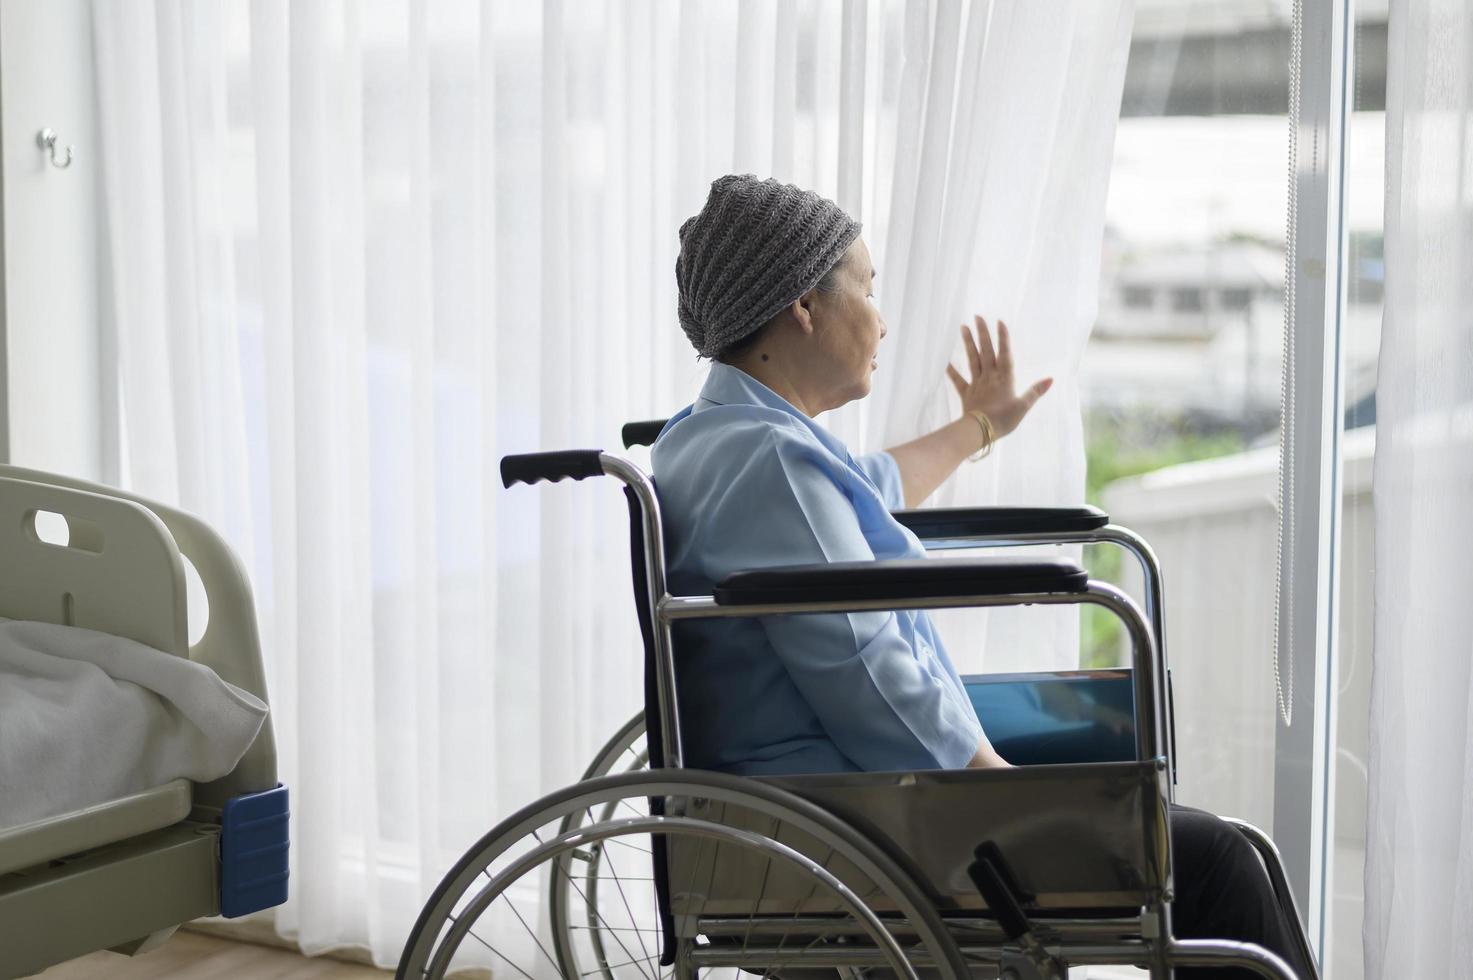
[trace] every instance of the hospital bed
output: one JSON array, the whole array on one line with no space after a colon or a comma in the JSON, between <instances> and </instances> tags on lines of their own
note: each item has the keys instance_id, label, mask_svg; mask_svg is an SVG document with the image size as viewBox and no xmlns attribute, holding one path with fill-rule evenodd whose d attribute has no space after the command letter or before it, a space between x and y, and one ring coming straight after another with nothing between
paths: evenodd
<instances>
[{"instance_id":1,"label":"hospital bed","mask_svg":"<svg viewBox=\"0 0 1473 980\"><path fill-rule=\"evenodd\" d=\"M53 964L101 949L136 955L164 942L180 924L205 916L238 916L286 901L288 791L278 783L270 716L232 772L207 784L178 779L91 806L0 829L0 978L30 975ZM185 657L207 666L226 681L266 702L266 687L251 591L244 568L219 535L195 516L108 487L15 466L0 466L0 617L81 627L136 641L169 656ZM185 561L197 572L208 606L208 620L197 642L189 643ZM0 772L4 793L26 793L26 773ZM58 541L41 533L46 517L66 527Z\"/></svg>"},{"instance_id":2,"label":"hospital bed","mask_svg":"<svg viewBox=\"0 0 1473 980\"><path fill-rule=\"evenodd\" d=\"M1116 586L1094 580L1070 560L978 557L756 569L728 576L709 596L673 596L666 590L659 501L652 480L626 457L590 450L510 456L501 461L504 485L612 476L623 482L629 506L634 597L646 650L645 709L610 740L578 783L533 802L492 829L447 873L422 910L399 963L400 978L437 977L477 966L498 975L689 980L699 974L805 977L834 975L1054 978L1080 965L1134 965L1160 980L1182 965L1234 965L1277 980L1296 980L1285 961L1252 943L1175 938L1172 927L1169 706L1158 570L1146 544L1095 509L930 511L897 515L933 550L1108 540L1132 550L1146 573L1147 613ZM967 679L973 700L993 698L987 721L1023 764L1014 769L746 777L683 768L673 649L676 623L697 618L869 610L1081 603L1098 605L1118 617L1131 643L1130 670ZM1307 963L1314 961L1275 848L1261 830L1233 821L1261 856ZM1043 704L1066 687L1072 732L1035 711L1016 725L994 709L1011 701ZM626 444L650 440L663 423L645 423L646 431L625 429Z\"/></svg>"}]
</instances>

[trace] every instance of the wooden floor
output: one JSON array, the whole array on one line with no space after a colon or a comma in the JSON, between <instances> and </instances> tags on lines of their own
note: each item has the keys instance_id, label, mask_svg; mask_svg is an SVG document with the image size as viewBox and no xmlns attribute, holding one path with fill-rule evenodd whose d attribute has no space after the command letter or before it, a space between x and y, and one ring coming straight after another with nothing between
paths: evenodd
<instances>
[{"instance_id":1,"label":"wooden floor","mask_svg":"<svg viewBox=\"0 0 1473 980\"><path fill-rule=\"evenodd\" d=\"M181 930L160 947L135 958L109 952L100 952L53 967L38 976L47 980L220 980L380 980L392 976L391 972L320 957L311 958L281 949L223 939Z\"/></svg>"}]
</instances>

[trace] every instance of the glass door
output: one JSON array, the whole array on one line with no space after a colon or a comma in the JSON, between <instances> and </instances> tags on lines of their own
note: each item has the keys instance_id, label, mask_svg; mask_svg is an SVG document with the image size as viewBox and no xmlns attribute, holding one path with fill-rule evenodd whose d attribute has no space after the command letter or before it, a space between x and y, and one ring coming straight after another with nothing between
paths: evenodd
<instances>
[{"instance_id":1,"label":"glass door","mask_svg":"<svg viewBox=\"0 0 1473 980\"><path fill-rule=\"evenodd\" d=\"M1174 681L1180 802L1253 822L1271 833L1282 850L1303 916L1331 977L1359 977L1359 859L1363 843L1365 710L1369 647L1369 484L1374 367L1379 327L1380 198L1385 62L1385 4L1229 2L1156 3L1138 3L1110 188L1099 316L1083 365L1090 499L1152 542L1165 571L1168 650ZM1119 634L1102 616L1084 616L1083 666L1114 666L1125 656ZM1087 558L1093 570L1132 585L1132 570L1101 547Z\"/></svg>"}]
</instances>

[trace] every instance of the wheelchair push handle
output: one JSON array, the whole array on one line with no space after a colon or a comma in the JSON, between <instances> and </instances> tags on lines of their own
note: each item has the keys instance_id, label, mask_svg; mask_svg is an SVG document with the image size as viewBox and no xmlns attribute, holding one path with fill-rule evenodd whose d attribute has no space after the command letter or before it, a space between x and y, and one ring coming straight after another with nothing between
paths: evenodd
<instances>
[{"instance_id":1,"label":"wheelchair push handle","mask_svg":"<svg viewBox=\"0 0 1473 980\"><path fill-rule=\"evenodd\" d=\"M525 483L530 485L543 481L558 482L566 478L577 480L603 475L602 450L566 450L559 451L509 455L502 458L500 468L504 487L510 488L514 483Z\"/></svg>"},{"instance_id":2,"label":"wheelchair push handle","mask_svg":"<svg viewBox=\"0 0 1473 980\"><path fill-rule=\"evenodd\" d=\"M659 420L637 421L626 423L621 430L621 438L625 448L630 449L636 446L652 446L669 419L657 419Z\"/></svg>"}]
</instances>

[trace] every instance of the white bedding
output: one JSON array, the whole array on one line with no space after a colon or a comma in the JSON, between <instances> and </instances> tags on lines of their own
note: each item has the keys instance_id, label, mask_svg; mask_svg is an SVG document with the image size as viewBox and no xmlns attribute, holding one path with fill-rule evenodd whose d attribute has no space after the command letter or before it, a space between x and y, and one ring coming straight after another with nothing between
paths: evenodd
<instances>
[{"instance_id":1,"label":"white bedding","mask_svg":"<svg viewBox=\"0 0 1473 980\"><path fill-rule=\"evenodd\" d=\"M202 783L230 773L255 738L269 709L260 699L224 681L209 668L126 639L81 628L0 618L0 828L10 827L111 800L183 777Z\"/></svg>"}]
</instances>

